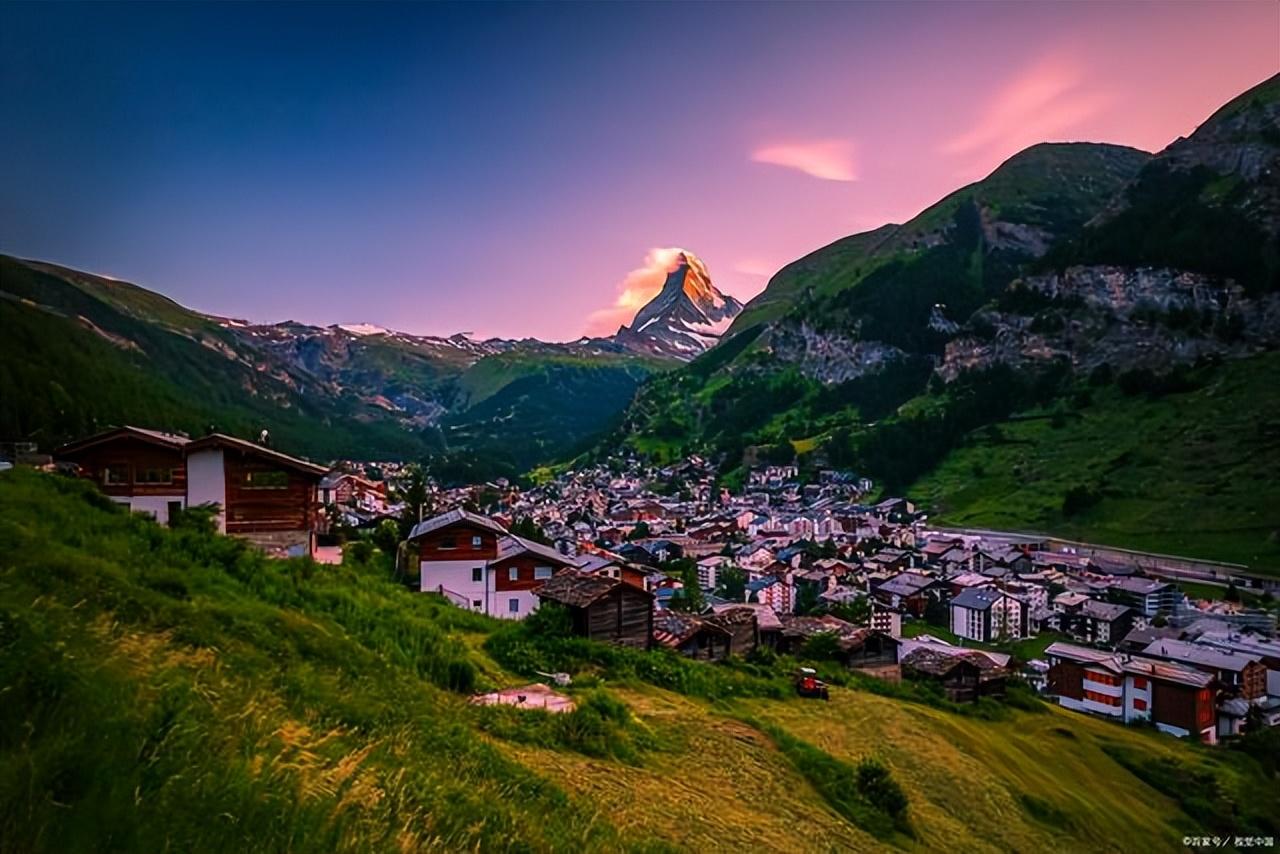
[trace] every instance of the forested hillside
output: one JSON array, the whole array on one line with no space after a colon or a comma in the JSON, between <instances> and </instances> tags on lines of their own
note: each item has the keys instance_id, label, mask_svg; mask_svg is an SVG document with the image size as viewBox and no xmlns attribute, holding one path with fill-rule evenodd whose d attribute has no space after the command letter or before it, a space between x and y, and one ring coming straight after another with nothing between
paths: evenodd
<instances>
[{"instance_id":1,"label":"forested hillside","mask_svg":"<svg viewBox=\"0 0 1280 854\"><path fill-rule=\"evenodd\" d=\"M6 392L0 411L0 438L36 442L45 448L124 423L197 434L211 427L248 438L266 427L280 446L320 459L428 460L442 477L477 480L516 473L574 452L628 404L641 380L668 364L661 359L600 347L418 337L389 332L310 327L292 323L256 326L204 316L142 287L54 266L0 256L0 316L7 334L0 341L0 380Z\"/></svg>"}]
</instances>

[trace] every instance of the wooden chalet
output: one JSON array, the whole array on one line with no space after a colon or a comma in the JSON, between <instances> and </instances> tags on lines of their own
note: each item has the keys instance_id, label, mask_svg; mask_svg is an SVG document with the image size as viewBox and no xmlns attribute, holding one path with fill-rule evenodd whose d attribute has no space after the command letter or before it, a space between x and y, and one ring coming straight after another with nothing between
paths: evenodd
<instances>
[{"instance_id":1,"label":"wooden chalet","mask_svg":"<svg viewBox=\"0 0 1280 854\"><path fill-rule=\"evenodd\" d=\"M1007 672L981 652L971 650L952 654L928 648L916 648L902 659L901 665L902 673L905 677L936 682L940 684L947 698L958 703L976 702L981 696L1004 695Z\"/></svg>"},{"instance_id":2,"label":"wooden chalet","mask_svg":"<svg viewBox=\"0 0 1280 854\"><path fill-rule=\"evenodd\" d=\"M542 603L554 602L567 608L570 613L574 634L592 639L642 649L651 648L653 633L653 594L621 580L582 573L575 569L565 569L533 591Z\"/></svg>"},{"instance_id":3,"label":"wooden chalet","mask_svg":"<svg viewBox=\"0 0 1280 854\"><path fill-rule=\"evenodd\" d=\"M535 611L538 603L534 590L561 569L571 565L572 561L552 548L511 534L497 520L459 508L420 522L410 533L405 552L417 567L405 567L412 573L415 568L420 591L440 593L458 606L503 618L520 619Z\"/></svg>"},{"instance_id":4,"label":"wooden chalet","mask_svg":"<svg viewBox=\"0 0 1280 854\"><path fill-rule=\"evenodd\" d=\"M294 556L313 553L320 506L318 487L328 468L280 452L263 445L222 434L215 433L185 444L183 451L186 459L188 507L214 503L219 507L218 526L223 533L243 538L270 553Z\"/></svg>"},{"instance_id":5,"label":"wooden chalet","mask_svg":"<svg viewBox=\"0 0 1280 854\"><path fill-rule=\"evenodd\" d=\"M852 633L841 637L839 642L842 662L850 669L871 671L877 673L887 670L895 670L898 664L900 641L886 632L870 628L859 628Z\"/></svg>"},{"instance_id":6,"label":"wooden chalet","mask_svg":"<svg viewBox=\"0 0 1280 854\"><path fill-rule=\"evenodd\" d=\"M80 475L97 483L103 493L114 501L166 524L187 504L187 489L184 447L190 442L185 436L124 425L62 446L55 451L55 459L76 465Z\"/></svg>"},{"instance_id":7,"label":"wooden chalet","mask_svg":"<svg viewBox=\"0 0 1280 854\"><path fill-rule=\"evenodd\" d=\"M672 610L661 610L655 613L653 620L653 639L656 646L672 649L687 657L702 660L722 660L731 653L732 631L712 620Z\"/></svg>"},{"instance_id":8,"label":"wooden chalet","mask_svg":"<svg viewBox=\"0 0 1280 854\"><path fill-rule=\"evenodd\" d=\"M741 606L728 608L703 616L704 620L715 624L729 632L729 654L743 656L750 654L760 643L759 622L756 609L750 607Z\"/></svg>"}]
</instances>

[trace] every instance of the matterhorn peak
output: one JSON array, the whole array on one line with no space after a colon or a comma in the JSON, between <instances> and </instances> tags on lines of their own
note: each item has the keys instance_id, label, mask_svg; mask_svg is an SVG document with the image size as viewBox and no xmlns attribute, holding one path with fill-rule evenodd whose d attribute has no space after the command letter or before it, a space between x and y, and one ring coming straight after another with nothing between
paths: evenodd
<instances>
[{"instance_id":1,"label":"matterhorn peak","mask_svg":"<svg viewBox=\"0 0 1280 854\"><path fill-rule=\"evenodd\" d=\"M614 339L627 347L686 360L691 359L713 346L742 309L741 303L718 290L712 282L706 265L694 253L682 249L674 251L663 286L657 295L638 311L630 326L621 328Z\"/></svg>"}]
</instances>

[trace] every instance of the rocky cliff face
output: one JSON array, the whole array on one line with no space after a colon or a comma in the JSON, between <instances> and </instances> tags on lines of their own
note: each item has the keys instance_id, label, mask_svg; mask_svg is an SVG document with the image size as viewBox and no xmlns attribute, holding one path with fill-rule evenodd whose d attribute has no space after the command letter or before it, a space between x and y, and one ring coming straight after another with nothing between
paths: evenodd
<instances>
[{"instance_id":1,"label":"rocky cliff face","mask_svg":"<svg viewBox=\"0 0 1280 854\"><path fill-rule=\"evenodd\" d=\"M1101 266L1070 268L1059 273L1031 277L1015 282L1005 303L1016 307L978 312L948 345L936 372L949 382L965 371L983 369L1000 363L1025 368L1063 359L1079 370L1091 370L1105 363L1117 371L1147 369L1156 372L1211 356L1239 356L1280 345L1280 293L1248 298L1240 286L1203 275L1180 270Z\"/></svg>"},{"instance_id":2,"label":"rocky cliff face","mask_svg":"<svg viewBox=\"0 0 1280 854\"><path fill-rule=\"evenodd\" d=\"M742 305L736 299L720 292L713 284L704 263L690 252L681 252L675 269L670 271L660 292L638 312L631 324L620 328L610 340L631 351L687 361L715 345L742 309Z\"/></svg>"}]
</instances>

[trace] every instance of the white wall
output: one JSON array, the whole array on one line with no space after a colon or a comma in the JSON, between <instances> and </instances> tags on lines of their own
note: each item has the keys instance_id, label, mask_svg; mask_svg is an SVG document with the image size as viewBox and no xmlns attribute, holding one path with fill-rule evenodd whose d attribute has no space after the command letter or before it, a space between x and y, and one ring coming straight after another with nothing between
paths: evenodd
<instances>
[{"instance_id":1,"label":"white wall","mask_svg":"<svg viewBox=\"0 0 1280 854\"><path fill-rule=\"evenodd\" d=\"M466 607L483 612L492 612L492 596L490 576L484 559L449 561L420 561L420 591L425 592L435 592L443 590L450 594L465 599ZM476 567L481 569L481 582L473 581L473 571ZM476 601L481 602L478 609L472 604ZM506 607L505 601L501 604Z\"/></svg>"},{"instance_id":2,"label":"white wall","mask_svg":"<svg viewBox=\"0 0 1280 854\"><path fill-rule=\"evenodd\" d=\"M211 448L189 454L186 459L187 477L187 507L195 507L208 503L216 503L220 509L217 519L218 530L225 533L226 527L225 505L226 501L226 488L223 452L220 448Z\"/></svg>"},{"instance_id":3,"label":"white wall","mask_svg":"<svg viewBox=\"0 0 1280 854\"><path fill-rule=\"evenodd\" d=\"M537 609L540 599L530 591L498 591L491 594L491 615L502 619L523 619ZM514 598L518 604L518 611L514 612L510 611L510 602Z\"/></svg>"},{"instance_id":4,"label":"white wall","mask_svg":"<svg viewBox=\"0 0 1280 854\"><path fill-rule=\"evenodd\" d=\"M185 503L181 496L141 496L123 497L112 498L120 502L128 504L133 512L143 513L155 519L158 523L163 525L168 524L169 520L168 506L170 502L177 501L185 506Z\"/></svg>"}]
</instances>

